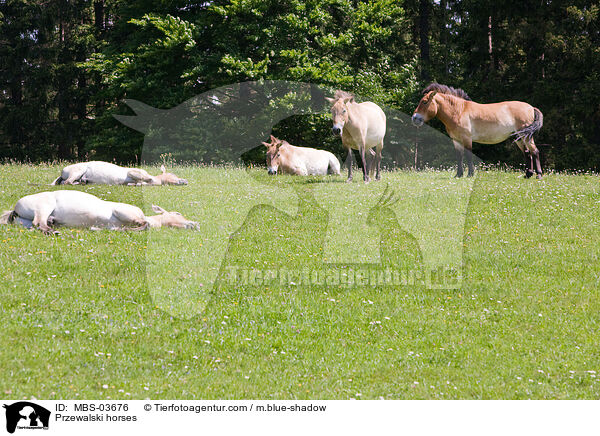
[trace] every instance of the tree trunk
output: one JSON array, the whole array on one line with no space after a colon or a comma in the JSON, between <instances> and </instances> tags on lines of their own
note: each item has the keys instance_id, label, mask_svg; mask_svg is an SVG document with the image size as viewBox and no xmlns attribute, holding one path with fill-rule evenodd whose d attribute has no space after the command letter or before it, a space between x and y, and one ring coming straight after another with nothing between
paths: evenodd
<instances>
[{"instance_id":1,"label":"tree trunk","mask_svg":"<svg viewBox=\"0 0 600 436\"><path fill-rule=\"evenodd\" d=\"M98 0L94 2L94 19L95 27L98 33L102 33L105 29L104 5L104 0Z\"/></svg>"},{"instance_id":2,"label":"tree trunk","mask_svg":"<svg viewBox=\"0 0 600 436\"><path fill-rule=\"evenodd\" d=\"M419 13L419 25L420 47L421 73L421 79L427 82L430 78L430 60L429 43L430 7L429 0L420 0Z\"/></svg>"}]
</instances>

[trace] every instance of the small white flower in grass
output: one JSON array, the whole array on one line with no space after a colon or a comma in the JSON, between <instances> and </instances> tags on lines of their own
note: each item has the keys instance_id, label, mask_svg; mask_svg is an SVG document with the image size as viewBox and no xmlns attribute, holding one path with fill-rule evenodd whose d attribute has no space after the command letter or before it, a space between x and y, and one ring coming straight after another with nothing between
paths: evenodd
<instances>
[{"instance_id":1,"label":"small white flower in grass","mask_svg":"<svg viewBox=\"0 0 600 436\"><path fill-rule=\"evenodd\" d=\"M109 386L106 384L105 384L101 386L103 387L101 388L108 389Z\"/></svg>"},{"instance_id":2,"label":"small white flower in grass","mask_svg":"<svg viewBox=\"0 0 600 436\"><path fill-rule=\"evenodd\" d=\"M543 316L542 313L539 313L538 316L541 317Z\"/></svg>"},{"instance_id":3,"label":"small white flower in grass","mask_svg":"<svg viewBox=\"0 0 600 436\"><path fill-rule=\"evenodd\" d=\"M146 386L145 386L142 388L146 391L147 391L150 389Z\"/></svg>"},{"instance_id":4,"label":"small white flower in grass","mask_svg":"<svg viewBox=\"0 0 600 436\"><path fill-rule=\"evenodd\" d=\"M247 376L244 376L245 379L249 379L251 377Z\"/></svg>"},{"instance_id":5,"label":"small white flower in grass","mask_svg":"<svg viewBox=\"0 0 600 436\"><path fill-rule=\"evenodd\" d=\"M357 393L354 395L358 397L362 396L362 393Z\"/></svg>"},{"instance_id":6,"label":"small white flower in grass","mask_svg":"<svg viewBox=\"0 0 600 436\"><path fill-rule=\"evenodd\" d=\"M204 340L205 343L210 344L210 340Z\"/></svg>"},{"instance_id":7,"label":"small white flower in grass","mask_svg":"<svg viewBox=\"0 0 600 436\"><path fill-rule=\"evenodd\" d=\"M199 356L195 355L191 357L194 359L198 359L198 357Z\"/></svg>"},{"instance_id":8,"label":"small white flower in grass","mask_svg":"<svg viewBox=\"0 0 600 436\"><path fill-rule=\"evenodd\" d=\"M522 380L522 378L518 376L515 378L518 380Z\"/></svg>"}]
</instances>

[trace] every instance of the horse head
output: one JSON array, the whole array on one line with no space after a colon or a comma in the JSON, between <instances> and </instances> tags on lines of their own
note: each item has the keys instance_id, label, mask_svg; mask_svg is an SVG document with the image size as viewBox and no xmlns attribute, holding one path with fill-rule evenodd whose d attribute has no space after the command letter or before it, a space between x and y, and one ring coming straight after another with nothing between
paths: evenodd
<instances>
[{"instance_id":1,"label":"horse head","mask_svg":"<svg viewBox=\"0 0 600 436\"><path fill-rule=\"evenodd\" d=\"M172 173L167 173L164 165L161 165L161 169L162 173L155 177L155 179L159 180L161 185L187 185L188 183L187 179L180 178Z\"/></svg>"},{"instance_id":2,"label":"horse head","mask_svg":"<svg viewBox=\"0 0 600 436\"><path fill-rule=\"evenodd\" d=\"M326 100L332 104L331 111L333 124L332 133L337 136L342 134L343 128L348 119L348 111L347 104L354 102L354 97L352 94L338 90L333 98L326 97Z\"/></svg>"},{"instance_id":3,"label":"horse head","mask_svg":"<svg viewBox=\"0 0 600 436\"><path fill-rule=\"evenodd\" d=\"M269 175L276 175L281 161L280 147L287 142L277 138L270 134L271 143L263 142L261 143L267 148L266 157L266 162Z\"/></svg>"},{"instance_id":4,"label":"horse head","mask_svg":"<svg viewBox=\"0 0 600 436\"><path fill-rule=\"evenodd\" d=\"M433 118L437 115L437 105L434 98L438 91L434 90L425 94L419 103L412 116L412 122L415 126L420 127L426 122Z\"/></svg>"},{"instance_id":5,"label":"horse head","mask_svg":"<svg viewBox=\"0 0 600 436\"><path fill-rule=\"evenodd\" d=\"M199 223L186 219L180 212L169 212L158 206L152 204L152 210L159 215L145 217L151 227L159 228L162 227L172 227L199 230Z\"/></svg>"}]
</instances>

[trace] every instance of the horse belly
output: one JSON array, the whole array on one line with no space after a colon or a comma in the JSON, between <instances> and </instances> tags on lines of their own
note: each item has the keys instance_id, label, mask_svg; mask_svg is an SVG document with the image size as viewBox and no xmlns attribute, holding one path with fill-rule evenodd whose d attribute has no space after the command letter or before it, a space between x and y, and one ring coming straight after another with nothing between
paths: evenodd
<instances>
[{"instance_id":1,"label":"horse belly","mask_svg":"<svg viewBox=\"0 0 600 436\"><path fill-rule=\"evenodd\" d=\"M100 162L94 165L90 164L84 177L87 182L91 183L113 185L125 184L128 176L128 169L120 167L116 165L104 162Z\"/></svg>"},{"instance_id":2,"label":"horse belly","mask_svg":"<svg viewBox=\"0 0 600 436\"><path fill-rule=\"evenodd\" d=\"M304 160L303 165L306 169L307 175L327 175L327 172L329 164L329 153L321 150L313 149L311 150L307 150Z\"/></svg>"},{"instance_id":3,"label":"horse belly","mask_svg":"<svg viewBox=\"0 0 600 436\"><path fill-rule=\"evenodd\" d=\"M515 131L513 124L509 124L486 122L474 122L472 125L472 141L475 142L485 144L496 144L505 140Z\"/></svg>"},{"instance_id":4,"label":"horse belly","mask_svg":"<svg viewBox=\"0 0 600 436\"><path fill-rule=\"evenodd\" d=\"M108 206L105 202L95 197L88 194L79 198L72 196L62 196L57 198L56 206L51 215L55 224L71 227L93 227L91 226L105 227L110 224L112 215L112 207Z\"/></svg>"},{"instance_id":5,"label":"horse belly","mask_svg":"<svg viewBox=\"0 0 600 436\"><path fill-rule=\"evenodd\" d=\"M327 175L328 163L328 159L327 161L323 163L322 161L309 163L306 165L306 169L307 175Z\"/></svg>"}]
</instances>

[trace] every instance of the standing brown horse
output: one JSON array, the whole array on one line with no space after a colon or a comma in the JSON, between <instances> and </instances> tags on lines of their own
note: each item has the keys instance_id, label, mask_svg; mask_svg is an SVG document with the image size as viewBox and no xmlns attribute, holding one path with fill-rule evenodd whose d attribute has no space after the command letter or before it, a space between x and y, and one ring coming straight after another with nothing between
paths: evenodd
<instances>
[{"instance_id":1,"label":"standing brown horse","mask_svg":"<svg viewBox=\"0 0 600 436\"><path fill-rule=\"evenodd\" d=\"M540 110L524 102L516 101L508 101L490 104L481 104L473 102L462 89L456 89L443 85L433 83L424 89L424 94L412 117L413 124L419 127L424 123L437 116L444 125L454 144L457 155L458 167L456 176L460 178L463 174L463 154L466 150L468 169L468 176L472 176L474 172L472 157L472 142L487 144L496 144L512 136L519 147L525 153L526 165L525 177L531 177L534 172L534 159L537 178L542 178L542 173L539 152L533 140L533 134L540 130L543 124L543 116Z\"/></svg>"}]
</instances>

